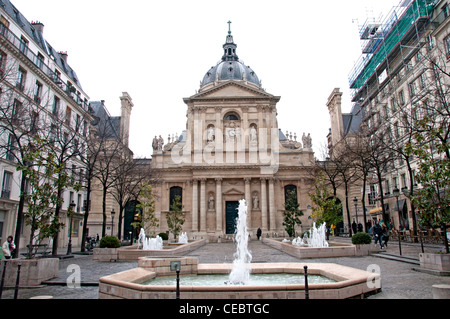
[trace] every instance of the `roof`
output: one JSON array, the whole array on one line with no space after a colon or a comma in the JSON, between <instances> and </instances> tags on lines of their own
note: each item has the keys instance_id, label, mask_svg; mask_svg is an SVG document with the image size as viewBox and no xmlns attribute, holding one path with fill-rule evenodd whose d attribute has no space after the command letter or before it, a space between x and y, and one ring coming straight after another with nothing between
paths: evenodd
<instances>
[{"instance_id":1,"label":"roof","mask_svg":"<svg viewBox=\"0 0 450 319\"><path fill-rule=\"evenodd\" d=\"M82 89L81 85L75 72L64 60L63 56L52 47L44 38L42 32L38 31L35 25L44 25L41 23L30 23L16 7L8 0L0 0L0 5L6 12L12 20L14 20L22 29L39 47L39 48L49 56L52 57L55 62L75 83L78 87Z\"/></svg>"},{"instance_id":2,"label":"roof","mask_svg":"<svg viewBox=\"0 0 450 319\"><path fill-rule=\"evenodd\" d=\"M105 138L113 138L120 139L120 123L121 117L119 116L112 117L109 113L104 104L104 101L91 101L90 105L92 109L93 115L96 119L94 125L97 129L97 135L101 135Z\"/></svg>"}]
</instances>

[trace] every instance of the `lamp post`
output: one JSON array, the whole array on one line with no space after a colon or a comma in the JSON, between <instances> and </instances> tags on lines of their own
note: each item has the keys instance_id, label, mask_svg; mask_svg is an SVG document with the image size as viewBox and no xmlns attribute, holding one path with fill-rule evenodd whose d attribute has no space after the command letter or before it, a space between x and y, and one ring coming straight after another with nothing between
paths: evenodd
<instances>
[{"instance_id":1,"label":"lamp post","mask_svg":"<svg viewBox=\"0 0 450 319\"><path fill-rule=\"evenodd\" d=\"M112 223L111 236L113 236L114 220L115 213L114 209L114 207L111 212Z\"/></svg>"},{"instance_id":2,"label":"lamp post","mask_svg":"<svg viewBox=\"0 0 450 319\"><path fill-rule=\"evenodd\" d=\"M402 255L401 246L401 237L400 230L401 220L400 211L399 207L398 198L400 194L400 192L398 188L396 186L393 190L393 194L396 198L397 205L397 209L399 221L398 229L399 247L399 254Z\"/></svg>"},{"instance_id":3,"label":"lamp post","mask_svg":"<svg viewBox=\"0 0 450 319\"><path fill-rule=\"evenodd\" d=\"M67 251L66 255L71 255L72 253L72 222L73 214L75 210L76 205L73 200L72 201L69 205L68 214L70 214L70 218L69 235L69 239Z\"/></svg>"},{"instance_id":4,"label":"lamp post","mask_svg":"<svg viewBox=\"0 0 450 319\"><path fill-rule=\"evenodd\" d=\"M356 219L356 223L358 224L358 220L357 205L358 200L355 196L353 200L355 208Z\"/></svg>"}]
</instances>

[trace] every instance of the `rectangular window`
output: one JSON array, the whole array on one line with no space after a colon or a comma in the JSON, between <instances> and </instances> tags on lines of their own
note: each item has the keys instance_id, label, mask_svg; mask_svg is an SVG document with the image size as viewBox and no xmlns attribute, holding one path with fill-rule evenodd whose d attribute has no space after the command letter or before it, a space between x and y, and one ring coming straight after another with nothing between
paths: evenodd
<instances>
[{"instance_id":1,"label":"rectangular window","mask_svg":"<svg viewBox=\"0 0 450 319\"><path fill-rule=\"evenodd\" d=\"M60 99L56 96L54 96L54 98L52 110L52 114L54 115L58 115L60 107Z\"/></svg>"},{"instance_id":2,"label":"rectangular window","mask_svg":"<svg viewBox=\"0 0 450 319\"><path fill-rule=\"evenodd\" d=\"M0 78L4 78L2 77L6 75L6 66L7 54L2 51L0 51Z\"/></svg>"},{"instance_id":3,"label":"rectangular window","mask_svg":"<svg viewBox=\"0 0 450 319\"><path fill-rule=\"evenodd\" d=\"M400 105L405 105L405 101L404 94L403 90L399 92L399 101Z\"/></svg>"},{"instance_id":4,"label":"rectangular window","mask_svg":"<svg viewBox=\"0 0 450 319\"><path fill-rule=\"evenodd\" d=\"M450 36L447 36L444 40L445 52L448 60L449 58L450 60Z\"/></svg>"},{"instance_id":5,"label":"rectangular window","mask_svg":"<svg viewBox=\"0 0 450 319\"><path fill-rule=\"evenodd\" d=\"M4 198L9 199L11 194L12 175L12 173L8 172L5 171L4 174L3 178L2 187L1 197Z\"/></svg>"},{"instance_id":6,"label":"rectangular window","mask_svg":"<svg viewBox=\"0 0 450 319\"><path fill-rule=\"evenodd\" d=\"M409 82L409 90L410 96L411 98L415 96L416 92L415 82L411 82L410 84Z\"/></svg>"},{"instance_id":7,"label":"rectangular window","mask_svg":"<svg viewBox=\"0 0 450 319\"><path fill-rule=\"evenodd\" d=\"M23 68L19 67L19 69L17 75L16 87L22 92L24 91L25 87L26 76L26 72Z\"/></svg>"},{"instance_id":8,"label":"rectangular window","mask_svg":"<svg viewBox=\"0 0 450 319\"><path fill-rule=\"evenodd\" d=\"M43 87L41 83L37 81L36 81L34 93L34 100L39 106L41 102L42 87Z\"/></svg>"},{"instance_id":9,"label":"rectangular window","mask_svg":"<svg viewBox=\"0 0 450 319\"><path fill-rule=\"evenodd\" d=\"M6 159L10 161L14 161L15 158L14 151L15 140L13 135L11 134L9 134L8 139L8 141L6 153Z\"/></svg>"},{"instance_id":10,"label":"rectangular window","mask_svg":"<svg viewBox=\"0 0 450 319\"><path fill-rule=\"evenodd\" d=\"M28 50L28 44L29 42L25 37L21 36L19 48L22 53L27 54Z\"/></svg>"},{"instance_id":11,"label":"rectangular window","mask_svg":"<svg viewBox=\"0 0 450 319\"><path fill-rule=\"evenodd\" d=\"M69 127L71 123L72 111L71 109L68 105L66 108L66 115L65 122Z\"/></svg>"}]
</instances>

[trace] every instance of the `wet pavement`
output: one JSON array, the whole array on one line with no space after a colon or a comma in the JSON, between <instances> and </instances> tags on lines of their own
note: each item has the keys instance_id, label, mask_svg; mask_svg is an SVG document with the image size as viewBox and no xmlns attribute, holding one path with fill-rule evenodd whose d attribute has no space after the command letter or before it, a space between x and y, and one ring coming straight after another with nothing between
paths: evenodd
<instances>
[{"instance_id":1,"label":"wet pavement","mask_svg":"<svg viewBox=\"0 0 450 319\"><path fill-rule=\"evenodd\" d=\"M432 299L432 284L450 284L450 277L444 277L412 270L419 267L419 255L421 248L419 244L412 244L402 243L402 256L410 259L400 259L394 260L385 258L390 256L399 257L399 250L398 243L390 242L387 248L379 256L347 257L312 259L302 260L307 262L335 263L365 270L374 269L380 269L382 281L382 291L368 299ZM74 254L74 258L61 259L59 265L59 273L57 277L36 288L19 288L18 299L27 299L38 296L50 296L54 299L98 299L98 281L100 277L137 267L137 262L99 262L93 261L93 255L86 255ZM188 256L199 257L199 263L230 263L234 260L235 245L231 243L209 243L198 249L191 252ZM248 244L253 257L252 262L256 263L273 262L301 262L303 261L257 241L252 241ZM4 289L1 299L13 299L14 289ZM435 252L443 249L435 245L425 245L424 252ZM77 271L81 278L81 283L78 287L73 279ZM332 238L337 241L350 242L349 238Z\"/></svg>"}]
</instances>

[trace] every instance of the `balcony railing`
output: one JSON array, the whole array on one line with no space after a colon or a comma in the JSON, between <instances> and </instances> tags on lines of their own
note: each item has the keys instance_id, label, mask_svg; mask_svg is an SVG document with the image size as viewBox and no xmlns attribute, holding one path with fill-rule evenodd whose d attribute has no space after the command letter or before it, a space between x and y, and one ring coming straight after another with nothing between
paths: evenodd
<instances>
[{"instance_id":1,"label":"balcony railing","mask_svg":"<svg viewBox=\"0 0 450 319\"><path fill-rule=\"evenodd\" d=\"M88 102L84 100L77 95L72 93L71 87L64 83L62 81L55 71L54 71L46 64L42 61L42 56L38 56L28 49L24 49L23 41L10 31L4 24L0 23L0 37L4 38L14 46L21 52L38 68L56 84L60 88L67 93L67 95L75 101L79 105L85 110L88 111Z\"/></svg>"}]
</instances>

